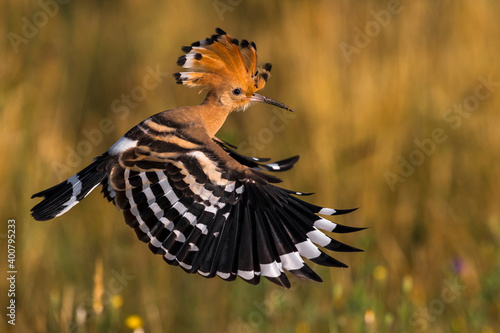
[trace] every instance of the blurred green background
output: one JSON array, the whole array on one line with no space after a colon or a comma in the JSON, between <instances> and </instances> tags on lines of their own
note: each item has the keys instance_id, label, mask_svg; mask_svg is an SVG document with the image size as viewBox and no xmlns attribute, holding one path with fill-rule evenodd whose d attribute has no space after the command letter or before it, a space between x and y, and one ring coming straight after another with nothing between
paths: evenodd
<instances>
[{"instance_id":1,"label":"blurred green background","mask_svg":"<svg viewBox=\"0 0 500 333\"><path fill-rule=\"evenodd\" d=\"M3 158L0 167L0 212L1 302L0 331L14 328L18 332L141 332L399 332L496 332L500 326L500 185L500 61L499 1L361 1L243 1L239 0L195 1L67 1L63 4L44 1L1 1L0 96L0 147ZM357 212L333 220L343 224L370 228L355 234L340 235L339 240L364 249L366 253L336 254L350 269L316 268L325 283L310 283L294 279L292 290L284 290L266 281L257 286L185 274L181 269L167 265L150 251L125 224L120 213L96 191L68 213L50 222L34 222L28 211L37 202L29 196L59 182L82 169L138 122L161 110L200 103L204 95L176 84L171 74L179 70L175 63L182 46L211 35L218 25L236 38L253 40L257 44L260 62L273 62L273 75L262 93L292 106L297 112L290 118L283 118L284 111L260 104L230 116L217 136L261 157L285 158L298 153L302 158L293 170L280 175L286 188L317 193L306 200L328 207L342 208L361 207ZM16 306L16 327L6 324L7 290L7 219L16 219Z\"/></svg>"}]
</instances>

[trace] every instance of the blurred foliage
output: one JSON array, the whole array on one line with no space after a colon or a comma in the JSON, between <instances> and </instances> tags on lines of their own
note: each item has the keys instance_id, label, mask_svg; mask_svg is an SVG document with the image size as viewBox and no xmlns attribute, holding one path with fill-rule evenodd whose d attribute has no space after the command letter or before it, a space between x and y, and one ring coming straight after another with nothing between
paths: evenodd
<instances>
[{"instance_id":1,"label":"blurred foliage","mask_svg":"<svg viewBox=\"0 0 500 333\"><path fill-rule=\"evenodd\" d=\"M17 223L17 332L98 332L119 331L174 332L494 332L500 326L500 257L498 249L500 234L500 112L500 83L477 89L483 80L500 81L499 1L401 1L398 7L393 1L224 1L74 1L58 5L54 0L1 2L0 92L0 147L3 158L0 168L0 220L15 219ZM273 75L263 93L297 109L292 119L279 118L283 112L261 104L231 116L217 136L265 157L283 158L300 153L300 164L282 176L286 188L315 192L310 202L336 208L362 207L357 212L334 219L342 224L370 227L360 233L336 237L343 242L365 249L366 253L338 254L350 269L317 268L325 282L321 284L296 281L292 290L284 290L266 281L255 287L238 280L232 283L185 274L180 268L168 266L137 239L133 231L124 224L120 213L96 192L61 218L42 223L30 219L29 210L36 202L29 195L58 183L89 164L93 157L107 150L124 132L148 116L169 108L199 103L203 97L177 84L170 74L179 70L175 63L181 46L211 35L218 25L236 38L256 41L261 62L273 62ZM6 256L5 224L0 239L2 270ZM6 306L7 279L1 278L1 306ZM155 89L145 79L153 71L160 71ZM269 135L273 117L285 124ZM12 329L1 315L0 330Z\"/></svg>"}]
</instances>

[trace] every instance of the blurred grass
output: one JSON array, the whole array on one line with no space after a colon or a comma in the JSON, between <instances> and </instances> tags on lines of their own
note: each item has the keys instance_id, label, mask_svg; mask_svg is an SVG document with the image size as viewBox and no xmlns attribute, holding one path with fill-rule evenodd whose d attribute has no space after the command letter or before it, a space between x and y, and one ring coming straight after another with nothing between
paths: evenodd
<instances>
[{"instance_id":1,"label":"blurred grass","mask_svg":"<svg viewBox=\"0 0 500 333\"><path fill-rule=\"evenodd\" d=\"M23 17L31 21L43 9L37 1L2 1L0 31L4 39L0 54L0 119L5 129L0 132L0 147L3 158L0 168L0 220L17 219L17 332L66 332L77 321L81 332L132 331L138 324L148 332L188 331L197 332L493 332L499 327L500 297L499 212L500 89L494 92L454 130L442 115L475 91L479 76L500 82L498 1L401 1L402 10L347 63L339 45L343 42L354 45L355 27L364 30L367 23L374 20L371 11L387 10L388 0L359 2L346 1L228 2L87 1L64 4L16 53L6 35L10 32L22 35ZM62 217L42 224L30 219L29 210L35 203L30 195L74 174L115 142L124 132L148 116L167 109L201 102L195 90L178 87L169 75L125 116L113 110L113 102L142 84L148 67L171 73L179 70L175 65L181 46L212 34L217 25L238 39L246 38L257 42L260 60L274 63L272 76L263 94L291 105L298 112L285 128L257 149L258 155L283 158L300 153L301 161L291 172L281 175L287 188L316 192L310 202L337 208L362 207L356 213L334 219L344 224L371 227L354 235L342 235L338 239L367 250L361 254L340 254L336 257L350 265L348 270L317 268L325 282L318 284L295 281L296 287L287 292L265 281L255 288L239 280L230 284L217 279L207 280L167 265L151 253L123 222L121 214L96 193ZM276 114L271 107L256 105L245 112L231 115L218 136L238 145L258 136ZM400 155L407 159L416 148L414 141L431 138L434 128L442 128L448 138L392 191L385 178L385 172L397 173ZM82 160L57 172L53 164L67 165L68 151L87 140L82 131L97 129L103 118L109 118L114 127ZM102 313L91 296L102 287ZM0 238L2 263L6 257L5 237ZM1 314L0 331L11 328ZM4 278L0 280L2 294L8 288ZM1 305L7 305L7 295L1 295ZM450 284L460 286L450 294ZM95 272L102 261L102 275Z\"/></svg>"}]
</instances>

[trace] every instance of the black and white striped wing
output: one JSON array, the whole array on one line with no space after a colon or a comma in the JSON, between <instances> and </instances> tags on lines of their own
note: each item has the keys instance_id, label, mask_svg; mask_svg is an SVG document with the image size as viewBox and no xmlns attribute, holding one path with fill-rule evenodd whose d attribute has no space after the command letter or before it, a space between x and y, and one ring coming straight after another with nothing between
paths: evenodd
<instances>
[{"instance_id":1,"label":"black and white striped wing","mask_svg":"<svg viewBox=\"0 0 500 333\"><path fill-rule=\"evenodd\" d=\"M212 150L216 145L205 147L196 146L183 135L182 139L175 133L171 133L173 139L167 146L164 142L144 138L135 141L136 145L123 152L111 172L109 182L117 207L124 211L125 220L136 232L140 240L149 244L149 248L156 254L161 254L167 263L180 266L189 273L198 273L205 277L218 276L226 280L233 280L238 276L250 283L257 284L262 276L282 286L289 287L289 282L284 272L288 271L298 276L317 281L322 280L304 261L302 256L320 265L342 267L346 266L323 252L317 246L336 251L359 251L327 236L318 229L342 233L356 231L361 229L338 225L315 214L333 215L348 212L318 207L296 198L295 193L269 184L280 180L251 168L247 174L232 169ZM168 134L164 139L169 141Z\"/></svg>"}]
</instances>

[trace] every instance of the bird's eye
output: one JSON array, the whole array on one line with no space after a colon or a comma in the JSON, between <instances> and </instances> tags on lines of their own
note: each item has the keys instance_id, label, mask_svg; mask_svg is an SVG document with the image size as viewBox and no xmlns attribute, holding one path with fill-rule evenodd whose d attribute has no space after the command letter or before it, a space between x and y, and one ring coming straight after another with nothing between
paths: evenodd
<instances>
[{"instance_id":1,"label":"bird's eye","mask_svg":"<svg viewBox=\"0 0 500 333\"><path fill-rule=\"evenodd\" d=\"M239 88L237 88L233 90L232 93L237 96L238 95L242 94L241 93L241 89Z\"/></svg>"}]
</instances>

